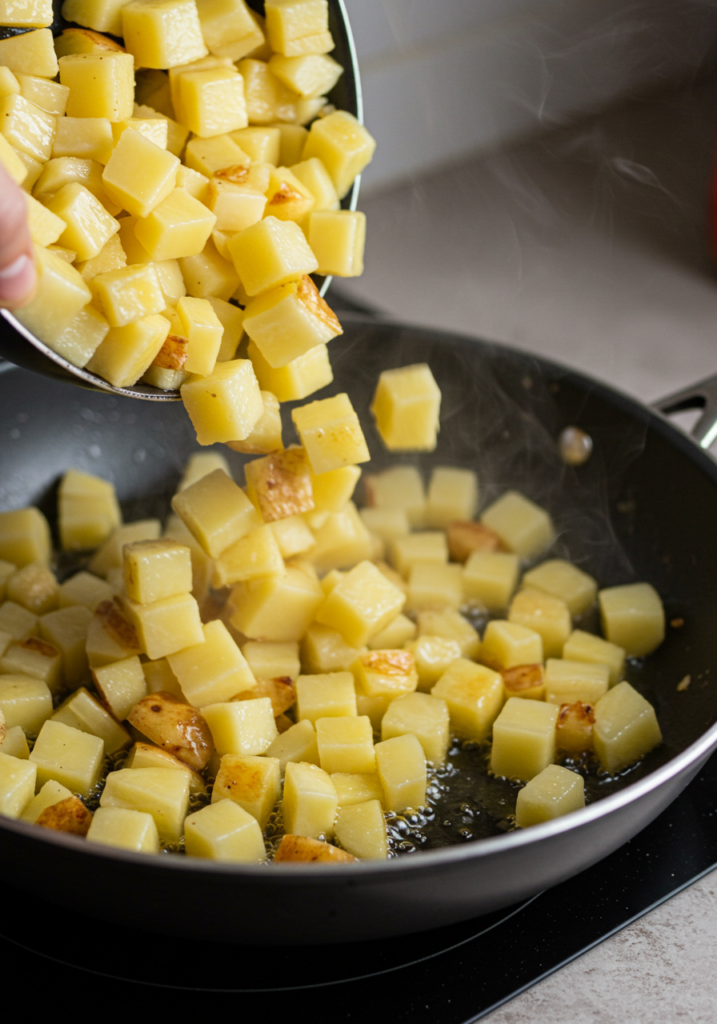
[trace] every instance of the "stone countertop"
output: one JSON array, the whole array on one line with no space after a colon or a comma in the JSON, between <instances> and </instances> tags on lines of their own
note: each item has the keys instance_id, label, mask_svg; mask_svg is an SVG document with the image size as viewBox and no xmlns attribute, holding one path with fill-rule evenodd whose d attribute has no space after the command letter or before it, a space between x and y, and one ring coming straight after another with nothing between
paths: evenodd
<instances>
[{"instance_id":1,"label":"stone countertop","mask_svg":"<svg viewBox=\"0 0 717 1024\"><path fill-rule=\"evenodd\" d=\"M365 276L338 284L345 296L377 307L400 320L446 328L507 343L575 367L647 402L717 372L717 273L707 254L706 233L708 181L717 137L717 85L709 81L681 94L645 98L585 122L361 200L369 221ZM491 1024L623 1024L654 1024L655 1020L711 1024L717 1017L714 977L717 960L717 875L712 874L488 1016Z\"/></svg>"}]
</instances>

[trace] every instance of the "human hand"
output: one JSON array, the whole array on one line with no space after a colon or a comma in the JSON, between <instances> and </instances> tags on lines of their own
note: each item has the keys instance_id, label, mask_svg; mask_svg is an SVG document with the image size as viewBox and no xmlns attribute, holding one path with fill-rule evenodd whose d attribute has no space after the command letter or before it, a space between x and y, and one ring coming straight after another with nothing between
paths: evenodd
<instances>
[{"instance_id":1,"label":"human hand","mask_svg":"<svg viewBox=\"0 0 717 1024\"><path fill-rule=\"evenodd\" d=\"M0 164L0 307L12 309L22 306L32 298L37 282L32 243L27 221L27 205L24 193Z\"/></svg>"}]
</instances>

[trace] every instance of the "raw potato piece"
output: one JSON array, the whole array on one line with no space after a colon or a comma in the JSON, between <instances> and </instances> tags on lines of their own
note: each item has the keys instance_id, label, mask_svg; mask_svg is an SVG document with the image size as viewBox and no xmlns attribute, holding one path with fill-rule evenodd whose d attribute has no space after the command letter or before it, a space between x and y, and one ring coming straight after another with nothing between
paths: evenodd
<instances>
[{"instance_id":1,"label":"raw potato piece","mask_svg":"<svg viewBox=\"0 0 717 1024\"><path fill-rule=\"evenodd\" d=\"M491 770L495 775L528 781L540 773L555 760L556 739L555 732L559 709L555 706L532 700L525 700L513 697L508 700L493 726L493 744L490 764Z\"/></svg>"},{"instance_id":2,"label":"raw potato piece","mask_svg":"<svg viewBox=\"0 0 717 1024\"><path fill-rule=\"evenodd\" d=\"M125 590L128 597L133 600L145 604L157 601L190 591L192 587L192 568L189 548L170 539L140 541L126 545L124 549L124 570Z\"/></svg>"},{"instance_id":3,"label":"raw potato piece","mask_svg":"<svg viewBox=\"0 0 717 1024\"><path fill-rule=\"evenodd\" d=\"M343 198L348 192L355 178L368 164L372 158L376 143L370 134L357 120L353 115L345 111L337 111L324 117L318 118L312 124L302 156L303 161L316 157L321 159L332 179L339 197Z\"/></svg>"},{"instance_id":4,"label":"raw potato piece","mask_svg":"<svg viewBox=\"0 0 717 1024\"><path fill-rule=\"evenodd\" d=\"M345 210L324 210L310 213L308 237L310 246L315 254L319 265L318 273L343 277L360 277L364 269L364 255L366 228L366 217L364 213Z\"/></svg>"},{"instance_id":5,"label":"raw potato piece","mask_svg":"<svg viewBox=\"0 0 717 1024\"><path fill-rule=\"evenodd\" d=\"M65 329L91 300L91 293L78 271L55 253L35 246L36 269L38 276L37 290L33 299L15 313L24 326L41 340L50 342L57 333Z\"/></svg>"},{"instance_id":6,"label":"raw potato piece","mask_svg":"<svg viewBox=\"0 0 717 1024\"><path fill-rule=\"evenodd\" d=\"M529 558L537 555L552 544L555 534L551 518L546 511L518 492L510 490L485 510L481 518L482 522L496 533L505 546L522 558Z\"/></svg>"},{"instance_id":7,"label":"raw potato piece","mask_svg":"<svg viewBox=\"0 0 717 1024\"><path fill-rule=\"evenodd\" d=\"M52 550L50 531L49 525L44 515L35 506L11 511L0 512L0 558L18 568L37 561L49 562Z\"/></svg>"},{"instance_id":8,"label":"raw potato piece","mask_svg":"<svg viewBox=\"0 0 717 1024\"><path fill-rule=\"evenodd\" d=\"M222 800L217 803L213 803L187 816L184 823L185 835L185 848L187 856L200 857L230 863L260 863L267 858L260 827L256 819L238 804L230 800Z\"/></svg>"},{"instance_id":9,"label":"raw potato piece","mask_svg":"<svg viewBox=\"0 0 717 1024\"><path fill-rule=\"evenodd\" d=\"M622 647L628 656L641 657L651 653L663 641L665 632L665 615L660 597L652 586L646 583L639 583L601 590L598 595L603 629L608 641Z\"/></svg>"},{"instance_id":10,"label":"raw potato piece","mask_svg":"<svg viewBox=\"0 0 717 1024\"><path fill-rule=\"evenodd\" d=\"M593 578L568 562L558 559L545 562L524 574L522 585L540 590L565 601L573 617L582 614L594 603L597 595L597 583Z\"/></svg>"},{"instance_id":11,"label":"raw potato piece","mask_svg":"<svg viewBox=\"0 0 717 1024\"><path fill-rule=\"evenodd\" d=\"M252 695L256 685L256 680L244 656L224 624L217 619L202 626L203 642L169 655L167 660L181 687L182 692L191 705L201 709L208 705L224 703L246 690Z\"/></svg>"},{"instance_id":12,"label":"raw potato piece","mask_svg":"<svg viewBox=\"0 0 717 1024\"><path fill-rule=\"evenodd\" d=\"M108 773L99 808L122 808L151 814L160 837L171 844L180 841L189 803L190 782L185 773L164 768L125 769Z\"/></svg>"},{"instance_id":13,"label":"raw potato piece","mask_svg":"<svg viewBox=\"0 0 717 1024\"><path fill-rule=\"evenodd\" d=\"M318 749L315 730L311 721L306 719L292 726L274 740L266 752L267 757L278 758L282 773L289 762L306 762L318 765L319 761Z\"/></svg>"},{"instance_id":14,"label":"raw potato piece","mask_svg":"<svg viewBox=\"0 0 717 1024\"><path fill-rule=\"evenodd\" d=\"M122 34L127 50L134 56L136 67L164 69L186 64L206 56L207 50L203 40L196 4L191 0L136 0L122 7Z\"/></svg>"},{"instance_id":15,"label":"raw potato piece","mask_svg":"<svg viewBox=\"0 0 717 1024\"><path fill-rule=\"evenodd\" d=\"M518 794L516 808L516 823L520 829L568 814L585 806L584 787L584 780L579 774L557 765L550 765L524 786Z\"/></svg>"},{"instance_id":16,"label":"raw potato piece","mask_svg":"<svg viewBox=\"0 0 717 1024\"><path fill-rule=\"evenodd\" d=\"M331 839L338 806L338 800L335 787L328 773L313 764L291 762L286 765L286 773L282 806L286 831L291 834L317 838L324 836Z\"/></svg>"},{"instance_id":17,"label":"raw potato piece","mask_svg":"<svg viewBox=\"0 0 717 1024\"><path fill-rule=\"evenodd\" d=\"M138 852L157 854L160 849L157 827L151 815L145 812L117 807L101 807L96 810L87 835L88 841Z\"/></svg>"},{"instance_id":18,"label":"raw potato piece","mask_svg":"<svg viewBox=\"0 0 717 1024\"><path fill-rule=\"evenodd\" d=\"M254 507L244 493L223 469L216 469L185 488L172 499L172 507L208 555L214 558L236 541L260 525L261 521Z\"/></svg>"},{"instance_id":19,"label":"raw potato piece","mask_svg":"<svg viewBox=\"0 0 717 1024\"><path fill-rule=\"evenodd\" d=\"M441 393L430 369L426 363L382 371L371 406L377 429L385 446L391 451L402 450L432 451L436 448L439 423Z\"/></svg>"},{"instance_id":20,"label":"raw potato piece","mask_svg":"<svg viewBox=\"0 0 717 1024\"><path fill-rule=\"evenodd\" d=\"M248 436L242 440L235 440L227 442L228 447L235 451L247 454L258 455L282 450L284 446L282 438L282 426L279 399L269 391L260 390L264 411Z\"/></svg>"},{"instance_id":21,"label":"raw potato piece","mask_svg":"<svg viewBox=\"0 0 717 1024\"><path fill-rule=\"evenodd\" d=\"M638 760L663 741L661 732L653 706L627 682L621 682L610 690L595 706L595 723L593 729L593 740L595 751L603 768L614 774Z\"/></svg>"},{"instance_id":22,"label":"raw potato piece","mask_svg":"<svg viewBox=\"0 0 717 1024\"><path fill-rule=\"evenodd\" d=\"M38 28L50 26L53 20L52 0L21 0L21 2L9 3L5 4L2 13L3 26Z\"/></svg>"},{"instance_id":23,"label":"raw potato piece","mask_svg":"<svg viewBox=\"0 0 717 1024\"><path fill-rule=\"evenodd\" d=\"M335 824L335 832L336 838L348 852L360 859L385 860L388 855L388 848L385 818L380 800L370 800L365 802L357 803L339 808Z\"/></svg>"},{"instance_id":24,"label":"raw potato piece","mask_svg":"<svg viewBox=\"0 0 717 1024\"><path fill-rule=\"evenodd\" d=\"M318 264L300 227L291 221L282 221L274 217L267 217L256 224L235 235L228 244L229 253L248 296L252 297L317 270Z\"/></svg>"},{"instance_id":25,"label":"raw potato piece","mask_svg":"<svg viewBox=\"0 0 717 1024\"><path fill-rule=\"evenodd\" d=\"M359 422L348 395L341 394L292 410L292 418L308 456L313 473L318 475L346 466L368 461L370 457Z\"/></svg>"},{"instance_id":26,"label":"raw potato piece","mask_svg":"<svg viewBox=\"0 0 717 1024\"><path fill-rule=\"evenodd\" d=\"M39 734L29 759L37 768L37 783L41 787L50 780L55 780L74 792L87 798L99 780L104 756L104 743L101 739L60 722L50 720L45 722Z\"/></svg>"},{"instance_id":27,"label":"raw potato piece","mask_svg":"<svg viewBox=\"0 0 717 1024\"><path fill-rule=\"evenodd\" d=\"M250 361L241 359L218 363L212 374L206 377L192 379L181 386L180 391L186 408L197 434L197 441L203 445L247 439L263 414L263 406L259 385Z\"/></svg>"},{"instance_id":28,"label":"raw potato piece","mask_svg":"<svg viewBox=\"0 0 717 1024\"><path fill-rule=\"evenodd\" d=\"M216 223L216 216L205 205L194 198L185 188L177 187L172 189L150 210L135 223L134 235L152 260L156 262L197 257L203 252Z\"/></svg>"}]
</instances>

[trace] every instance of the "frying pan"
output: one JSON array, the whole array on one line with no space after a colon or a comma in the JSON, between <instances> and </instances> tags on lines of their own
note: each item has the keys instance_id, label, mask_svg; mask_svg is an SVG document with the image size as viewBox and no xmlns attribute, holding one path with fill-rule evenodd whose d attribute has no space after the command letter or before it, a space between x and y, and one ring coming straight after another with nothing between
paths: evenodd
<instances>
[{"instance_id":1,"label":"frying pan","mask_svg":"<svg viewBox=\"0 0 717 1024\"><path fill-rule=\"evenodd\" d=\"M470 467L478 470L484 503L513 486L550 510L560 533L553 553L570 557L606 585L647 579L663 595L670 625L665 643L645 662L630 665L630 680L655 703L665 742L620 779L592 779L591 795L607 794L578 812L547 824L388 860L347 866L303 865L229 866L174 856L149 857L91 846L81 839L0 819L0 861L4 880L47 899L114 922L132 923L151 930L215 940L260 943L321 943L385 937L449 924L508 906L583 871L637 834L679 794L717 746L717 572L717 467L708 455L659 413L605 386L550 362L494 344L354 315L344 317L345 335L331 344L335 381L316 398L347 390L361 418L376 469L397 461L383 451L367 410L380 370L409 363L429 362L443 395L439 445L434 453L402 459L428 470L437 463ZM0 377L0 510L35 503L53 518L57 479L70 465L114 480L126 519L165 513L187 456L197 446L181 406L155 405L69 387L9 366ZM586 464L572 469L561 462L555 440L567 425L578 426L593 438L594 452ZM667 400L665 410L711 403L715 381ZM229 453L233 468L239 472L243 457ZM700 432L709 438L709 407ZM690 687L677 691L677 684L689 674Z\"/></svg>"},{"instance_id":2,"label":"frying pan","mask_svg":"<svg viewBox=\"0 0 717 1024\"><path fill-rule=\"evenodd\" d=\"M68 380L87 389L104 391L163 403L180 400L179 391L168 391L140 382L127 387L116 387L89 370L76 367L35 336L8 310L0 308L0 315L6 322L0 332L0 356L18 365L58 380ZM363 110L358 61L344 0L328 0L329 27L336 46L331 55L344 69L337 83L328 95L329 101L339 109L350 112L363 124ZM361 179L359 174L348 193L341 201L342 209L356 211ZM61 14L62 0L53 0L54 19L52 29L54 35L60 34L63 29L75 24L66 20ZM314 274L313 278L322 296L326 294L333 278ZM248 0L249 5L260 14L264 14L264 0ZM0 39L26 30L0 27Z\"/></svg>"}]
</instances>

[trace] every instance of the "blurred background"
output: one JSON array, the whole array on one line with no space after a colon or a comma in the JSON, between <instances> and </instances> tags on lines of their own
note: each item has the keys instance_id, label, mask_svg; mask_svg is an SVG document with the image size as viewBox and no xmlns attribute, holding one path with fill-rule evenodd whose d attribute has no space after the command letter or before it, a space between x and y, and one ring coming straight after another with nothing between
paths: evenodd
<instances>
[{"instance_id":1,"label":"blurred background","mask_svg":"<svg viewBox=\"0 0 717 1024\"><path fill-rule=\"evenodd\" d=\"M717 2L687 0L346 0L362 70L366 124L379 142L374 162L364 175L360 205L369 217L365 275L339 284L342 294L406 321L439 326L505 342L569 363L648 401L717 371L717 280L709 253L708 198L717 126Z\"/></svg>"}]
</instances>

